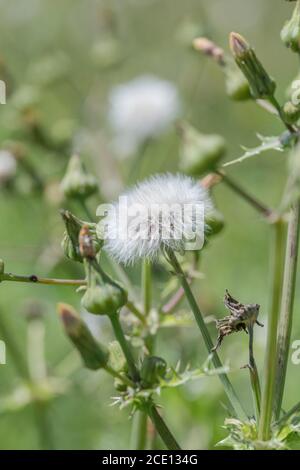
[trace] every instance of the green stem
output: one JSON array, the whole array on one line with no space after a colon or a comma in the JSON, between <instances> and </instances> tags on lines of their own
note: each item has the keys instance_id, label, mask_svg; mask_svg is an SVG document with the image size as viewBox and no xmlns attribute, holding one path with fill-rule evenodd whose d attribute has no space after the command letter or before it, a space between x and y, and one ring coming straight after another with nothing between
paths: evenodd
<instances>
[{"instance_id":1,"label":"green stem","mask_svg":"<svg viewBox=\"0 0 300 470\"><path fill-rule=\"evenodd\" d=\"M34 284L57 285L62 285L79 286L86 285L86 281L84 279L80 280L60 279L55 279L38 277L35 275L25 276L21 275L17 275L10 273L4 273L0 275L0 282L5 281L13 282L30 283Z\"/></svg>"},{"instance_id":2,"label":"green stem","mask_svg":"<svg viewBox=\"0 0 300 470\"><path fill-rule=\"evenodd\" d=\"M277 371L276 376L275 409L275 418L278 419L280 415L284 391L291 336L293 317L293 312L296 284L297 264L299 244L300 218L300 201L298 201L291 210L290 218L288 228L288 232L286 248L284 275L280 319L278 331Z\"/></svg>"},{"instance_id":3,"label":"green stem","mask_svg":"<svg viewBox=\"0 0 300 470\"><path fill-rule=\"evenodd\" d=\"M151 264L149 260L144 258L142 266L142 287L143 297L144 313L145 317L147 317L149 313L151 308L152 294L152 275Z\"/></svg>"},{"instance_id":4,"label":"green stem","mask_svg":"<svg viewBox=\"0 0 300 470\"><path fill-rule=\"evenodd\" d=\"M147 427L148 415L143 411L138 410L135 414L133 418L132 428L131 441L131 450L145 450L147 445Z\"/></svg>"},{"instance_id":5,"label":"green stem","mask_svg":"<svg viewBox=\"0 0 300 470\"><path fill-rule=\"evenodd\" d=\"M221 170L216 170L215 173L219 175L222 179L225 184L237 194L241 197L247 202L255 209L268 219L274 214L274 211L256 198L247 191L238 183L231 178L226 175Z\"/></svg>"},{"instance_id":6,"label":"green stem","mask_svg":"<svg viewBox=\"0 0 300 470\"><path fill-rule=\"evenodd\" d=\"M258 424L260 415L261 401L261 390L258 372L254 356L253 346L254 334L254 326L252 322L248 327L249 337L249 364L250 378L253 395L254 404L256 417L256 421Z\"/></svg>"},{"instance_id":7,"label":"green stem","mask_svg":"<svg viewBox=\"0 0 300 470\"><path fill-rule=\"evenodd\" d=\"M119 319L118 313L109 316L116 337L122 349L128 365L129 371L131 377L134 382L139 382L139 373L136 367L132 353L129 345L126 339L121 326Z\"/></svg>"},{"instance_id":8,"label":"green stem","mask_svg":"<svg viewBox=\"0 0 300 470\"><path fill-rule=\"evenodd\" d=\"M205 343L205 345L209 353L212 357L212 361L216 369L222 369L223 367L222 363L217 353L212 351L214 346L198 305L193 294L190 286L174 252L170 250L167 253L169 260L181 282L181 284L185 292L188 301ZM220 373L219 377L229 400L229 410L232 415L236 415L245 419L247 418L246 412L243 408L237 395L228 377L225 373Z\"/></svg>"},{"instance_id":9,"label":"green stem","mask_svg":"<svg viewBox=\"0 0 300 470\"><path fill-rule=\"evenodd\" d=\"M129 301L127 301L126 307L130 310L132 314L136 316L141 322L142 324L146 325L146 320L144 316L140 311L134 304L133 302Z\"/></svg>"},{"instance_id":10,"label":"green stem","mask_svg":"<svg viewBox=\"0 0 300 470\"><path fill-rule=\"evenodd\" d=\"M113 377L121 381L127 385L133 388L134 388L135 384L129 379L124 375L122 375L110 366L106 365L104 368L106 372L110 374Z\"/></svg>"},{"instance_id":11,"label":"green stem","mask_svg":"<svg viewBox=\"0 0 300 470\"><path fill-rule=\"evenodd\" d=\"M151 420L162 440L166 446L168 450L182 450L176 440L167 426L165 422L158 412L154 404L150 402L147 406L147 412Z\"/></svg>"},{"instance_id":12,"label":"green stem","mask_svg":"<svg viewBox=\"0 0 300 470\"><path fill-rule=\"evenodd\" d=\"M276 364L277 337L277 333L279 314L281 295L281 290L283 277L284 253L284 223L280 220L274 224L274 238L272 260L271 302L268 319L268 326L264 373L264 380L261 407L261 414L259 426L259 439L269 441L274 401Z\"/></svg>"},{"instance_id":13,"label":"green stem","mask_svg":"<svg viewBox=\"0 0 300 470\"><path fill-rule=\"evenodd\" d=\"M275 97L276 96L273 96L269 98L269 101L274 107L277 111L280 119L285 126L289 131L289 132L293 133L296 131L292 125L286 122L286 121L282 108L279 103Z\"/></svg>"},{"instance_id":14,"label":"green stem","mask_svg":"<svg viewBox=\"0 0 300 470\"><path fill-rule=\"evenodd\" d=\"M94 218L88 206L87 205L85 200L81 198L78 198L79 203L81 207L82 208L85 215L90 222L94 222Z\"/></svg>"}]
</instances>

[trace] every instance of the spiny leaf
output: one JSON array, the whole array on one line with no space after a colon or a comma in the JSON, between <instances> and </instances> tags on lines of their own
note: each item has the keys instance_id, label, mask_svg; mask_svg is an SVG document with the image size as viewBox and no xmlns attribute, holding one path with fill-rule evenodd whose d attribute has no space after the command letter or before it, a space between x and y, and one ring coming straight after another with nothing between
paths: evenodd
<instances>
[{"instance_id":1,"label":"spiny leaf","mask_svg":"<svg viewBox=\"0 0 300 470\"><path fill-rule=\"evenodd\" d=\"M259 155L264 152L272 150L283 152L285 148L289 147L292 141L294 140L295 136L288 132L284 132L281 136L263 136L257 133L257 136L261 143L260 145L254 148L250 148L242 147L246 152L240 157L224 164L223 167L231 166L231 165L242 162L252 157Z\"/></svg>"}]
</instances>

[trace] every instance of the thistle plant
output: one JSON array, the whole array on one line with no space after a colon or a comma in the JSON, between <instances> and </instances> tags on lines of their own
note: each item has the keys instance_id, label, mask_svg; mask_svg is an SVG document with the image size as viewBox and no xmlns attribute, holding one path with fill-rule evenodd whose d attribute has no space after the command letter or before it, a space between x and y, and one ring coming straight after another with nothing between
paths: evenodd
<instances>
[{"instance_id":1,"label":"thistle plant","mask_svg":"<svg viewBox=\"0 0 300 470\"><path fill-rule=\"evenodd\" d=\"M34 274L15 274L7 271L5 261L0 261L0 281L77 287L80 303L77 308L62 301L57 307L58 315L65 333L81 360L83 366L91 371L101 370L112 379L115 405L130 410L133 448L142 449L152 447L149 422L167 449L181 449L177 439L168 424L168 417L159 405L159 395L163 389L176 387L203 377L217 376L225 393L227 417L224 426L229 435L218 444L240 449L288 449L299 444L300 435L299 418L300 406L297 402L290 411L285 411L284 400L288 362L293 322L300 221L300 121L300 106L290 93L285 104L278 101L276 81L267 71L259 54L241 34L232 32L229 39L230 53L206 37L195 38L193 48L218 65L224 73L226 92L231 99L242 103L247 100L260 107L283 125L279 136L260 137L261 143L234 160L225 161L227 147L225 138L212 132L206 135L186 121L179 122L176 126L180 141L179 156L179 173L157 173L141 181L133 177L136 172L128 172L124 190L115 202L105 201L100 194L97 180L80 154L71 156L60 186L65 198L66 208L60 211L65 230L62 242L62 252L80 276L76 278L49 278ZM223 183L233 194L251 206L268 226L272 237L270 272L270 300L267 312L262 312L254 291L246 304L225 291L224 304L230 313L224 317L217 311L215 328L209 325L205 310L199 302L194 289L195 280L201 279L200 264L208 246L214 248L214 237L224 229L224 218L217 209L213 193L214 187ZM109 119L121 150L120 155L128 157L129 164L140 165L142 155L138 150L150 139L159 137L178 115L180 107L176 89L167 82L141 78L128 85L124 85L112 91ZM230 167L271 150L287 153L286 164L288 176L278 208L270 207L230 175ZM184 301L191 314L187 321L199 329L199 339L207 352L196 360L201 367L171 364L161 355L157 340L161 329L171 325L179 328L186 320L179 308ZM224 342L229 343L233 335L248 335L248 363L239 365L249 370L249 385L253 398L251 411L232 382L232 368L220 358ZM53 146L44 135L35 109L36 101L27 91L26 100L19 105L22 122L26 121L27 131L44 149ZM281 38L292 53L300 54L300 0L296 0L292 17L283 27ZM25 380L38 389L42 382L50 383L44 361L33 367L33 354L29 354L29 373L19 354L13 353ZM114 341L108 345L94 336L78 309L106 318ZM260 375L255 356L255 334L258 327L263 327L260 317L267 313L264 369ZM6 182L15 176L16 156L0 151L0 181ZM44 431L47 408L37 392L31 400L36 403L45 447L51 436ZM27 344L40 344L41 332L32 318L28 322L29 335L36 337ZM156 278L155 270L158 266L169 280L163 292ZM131 278L132 266L140 270L139 282ZM96 213L92 199L100 204ZM57 390L51 388L51 400ZM227 286L231 293L235 286ZM85 216L77 213L79 207ZM9 336L4 326L3 333Z\"/></svg>"}]
</instances>

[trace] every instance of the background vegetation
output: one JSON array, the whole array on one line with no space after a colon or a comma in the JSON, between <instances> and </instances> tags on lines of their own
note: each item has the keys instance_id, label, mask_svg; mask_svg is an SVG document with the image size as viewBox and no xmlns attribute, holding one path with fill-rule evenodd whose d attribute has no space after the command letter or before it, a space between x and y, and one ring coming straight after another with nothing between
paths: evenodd
<instances>
[{"instance_id":1,"label":"background vegetation","mask_svg":"<svg viewBox=\"0 0 300 470\"><path fill-rule=\"evenodd\" d=\"M37 76L48 76L45 60L49 60L51 72L59 64L58 77L42 87L38 103L39 119L47 133L56 136L74 128L73 148L80 149L88 165L97 174L102 194L109 198L116 196L121 186L116 167L108 148L109 132L107 121L108 94L111 87L141 74L150 73L174 82L178 88L183 104L183 117L200 130L224 135L228 142L228 160L240 155L240 144L256 146L256 130L266 135L277 135L282 126L251 102L240 104L232 103L225 95L222 75L215 65L193 51L189 46L195 34L209 35L226 48L229 31L240 31L255 46L268 71L279 81L279 96L284 97L285 88L297 73L294 57L283 47L278 34L284 20L290 16L290 7L281 0L184 0L90 0L86 2L78 0L0 0L0 51L10 75L13 89L27 94L37 90ZM22 358L26 357L26 322L24 313L34 298L44 313L47 366L51 374L64 378L64 390L51 404L48 415L55 448L84 449L129 448L129 411L111 407L112 383L104 374L83 370L76 355L70 356L71 347L64 335L56 314L56 302L65 301L79 308L80 298L71 287L56 288L8 283L0 286L0 339L6 339L3 327L14 340ZM44 195L31 191L28 180L20 168L15 190L0 190L0 256L5 259L7 271L52 276L81 276L72 263L63 260L60 245L63 229L58 209L66 205L60 198L57 187L67 163L69 152L48 150L28 138L29 159L47 185ZM261 305L261 322L267 312L269 230L257 214L225 187L219 186L215 192L217 206L226 218L226 228L205 251L202 268L204 274L195 291L200 304L207 315L224 316L223 296L226 287L236 297L245 303L256 302ZM225 435L221 425L226 414L221 405L224 397L218 378L208 377L163 393L160 401L171 428L184 448L210 448ZM0 365L0 449L36 449L41 447L33 405L17 408L15 399L10 411L3 397L11 397L22 382L13 357L8 350L6 366ZM278 202L286 172L285 155L269 153L228 170L262 200L274 205ZM157 350L170 364L180 362L200 366L206 356L199 334L193 327L168 329L160 333ZM163 170L176 170L178 155L178 137L175 128L148 147L140 176ZM247 372L239 369L247 360L247 337L236 334L225 341L220 356L233 367L232 380L251 408L251 394ZM284 406L288 409L295 401L295 392L300 384L298 367L289 362L287 391ZM8 104L0 107L0 139L6 140L13 121ZM258 366L262 367L265 341L263 328L257 330L255 349ZM110 329L104 320L95 326L106 339L110 339ZM157 269L155 293L163 288L166 276ZM292 340L300 338L300 318L296 314ZM138 282L140 271L137 267L130 274ZM299 295L296 299L295 312L300 308ZM80 208L73 206L78 215L83 215Z\"/></svg>"}]
</instances>

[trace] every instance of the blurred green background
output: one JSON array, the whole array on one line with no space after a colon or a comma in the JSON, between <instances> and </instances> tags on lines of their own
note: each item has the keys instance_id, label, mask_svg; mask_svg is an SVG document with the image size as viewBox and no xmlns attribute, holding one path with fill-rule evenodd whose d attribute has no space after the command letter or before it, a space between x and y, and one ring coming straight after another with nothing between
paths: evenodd
<instances>
[{"instance_id":1,"label":"blurred green background","mask_svg":"<svg viewBox=\"0 0 300 470\"><path fill-rule=\"evenodd\" d=\"M183 105L182 117L204 132L222 134L228 142L228 159L240 156L240 144L250 147L257 145L256 131L266 136L281 133L281 124L252 103L233 103L225 95L222 75L215 65L192 50L190 44L195 35L208 35L227 49L229 31L235 30L245 35L254 46L266 67L278 82L278 97L282 102L287 86L297 73L299 66L294 56L280 44L279 32L283 23L291 15L291 6L282 0L102 0L0 0L0 52L8 72L12 90L20 90L26 95L37 92L37 82L46 81L40 88L37 107L39 123L60 143L74 129L73 145L81 150L89 167L98 177L102 194L108 198L115 197L122 186L108 147L109 132L107 122L108 93L113 86L143 74L153 74L173 82L178 88ZM46 419L32 404L22 407L22 380L15 359L8 347L7 365L0 365L0 449L38 449L43 445L39 436L40 427L50 427L52 444L56 449L128 449L130 438L129 411L111 407L113 391L111 379L101 372L93 373L82 369L79 360L64 335L56 314L56 303L62 301L80 307L80 297L72 287L56 288L4 282L0 287L0 338L16 346L22 363L27 355L27 330L24 312L36 301L44 312L46 355L49 374L61 379L62 393L48 405ZM60 241L64 232L58 209L65 204L60 199L57 187L67 163L69 152L50 148L27 138L29 161L47 185L44 195L32 191L28 179L20 168L15 188L0 190L0 257L5 260L6 270L17 273L67 277L82 276L80 269L61 258ZM207 315L224 316L223 296L226 288L242 302L255 302L261 304L261 320L266 324L270 229L257 214L225 187L221 186L215 190L216 205L226 218L226 228L210 245L204 254L202 268L205 278L195 286L195 294ZM160 400L165 418L184 449L211 449L225 434L222 425L225 415L222 389L217 378L209 377L162 393ZM286 174L285 154L270 152L229 169L230 174L261 199L274 206L279 202ZM196 328L164 329L159 336L156 352L174 366L179 360L194 367L200 366L207 356ZM252 404L247 371L238 369L247 362L247 337L237 334L224 341L221 357L233 367L232 380L250 411ZM172 129L147 147L141 177L160 170L176 170L178 158L178 135ZM284 407L288 408L296 401L300 383L299 368L289 361L288 378ZM15 124L9 96L7 104L0 107L0 137L2 142L9 138ZM260 371L263 364L265 330L258 329L255 350ZM296 296L293 340L300 338L299 296ZM106 341L112 338L109 326L105 320L97 328ZM168 277L158 272L155 292L159 292ZM139 266L130 273L138 284ZM81 208L74 205L72 209L82 217ZM54 78L46 83L52 72ZM25 140L21 132L19 140Z\"/></svg>"}]
</instances>

